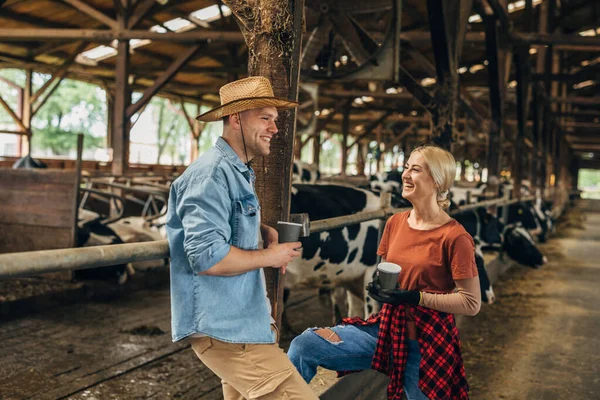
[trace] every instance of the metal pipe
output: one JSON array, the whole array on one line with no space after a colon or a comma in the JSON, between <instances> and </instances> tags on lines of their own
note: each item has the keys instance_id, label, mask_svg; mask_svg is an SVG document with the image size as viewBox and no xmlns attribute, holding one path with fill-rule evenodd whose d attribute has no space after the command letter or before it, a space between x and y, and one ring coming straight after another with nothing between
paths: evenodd
<instances>
[{"instance_id":1,"label":"metal pipe","mask_svg":"<svg viewBox=\"0 0 600 400\"><path fill-rule=\"evenodd\" d=\"M45 273L101 267L131 262L167 258L169 257L169 248L167 240L113 245L38 251L0 254L0 278L14 278Z\"/></svg>"},{"instance_id":2,"label":"metal pipe","mask_svg":"<svg viewBox=\"0 0 600 400\"><path fill-rule=\"evenodd\" d=\"M61 271L93 268L148 260L169 258L169 248L167 240L157 241L88 247L0 254L0 279L11 278ZM315 233L377 219L385 219L397 213L409 210L411 208L393 208L389 207L375 211L363 212L352 215L314 221L310 223L310 232ZM496 199L463 206L451 213L451 215L463 211L482 207L497 206L504 206L521 201L535 200L534 195L518 199Z\"/></svg>"}]
</instances>

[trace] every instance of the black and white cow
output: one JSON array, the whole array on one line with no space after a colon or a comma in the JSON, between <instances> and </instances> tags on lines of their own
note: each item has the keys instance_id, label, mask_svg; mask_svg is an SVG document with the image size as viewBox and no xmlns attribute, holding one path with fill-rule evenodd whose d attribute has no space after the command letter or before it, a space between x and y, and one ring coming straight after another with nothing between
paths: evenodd
<instances>
[{"instance_id":1,"label":"black and white cow","mask_svg":"<svg viewBox=\"0 0 600 400\"><path fill-rule=\"evenodd\" d=\"M502 225L496 217L487 211L483 206L474 210L468 210L457 212L452 215L465 229L474 239L477 239L483 249L500 249L502 242Z\"/></svg>"},{"instance_id":2,"label":"black and white cow","mask_svg":"<svg viewBox=\"0 0 600 400\"><path fill-rule=\"evenodd\" d=\"M302 239L303 247L302 257L288 264L285 283L287 288L316 288L326 289L331 293L334 311L343 303L343 292L335 288L346 288L348 316L367 316L376 310L377 305L367 296L364 288L373 278L377 261L378 229L380 221L374 220L350 226L312 234L307 238ZM311 221L349 215L364 211L373 211L380 208L380 200L378 194L368 190L339 185L312 185L294 184L292 192L291 213L308 213ZM482 294L485 293L487 303L493 301L494 295L484 266L481 251L476 257L482 284ZM401 207L405 205L395 202L402 197L392 197L392 207Z\"/></svg>"},{"instance_id":3,"label":"black and white cow","mask_svg":"<svg viewBox=\"0 0 600 400\"><path fill-rule=\"evenodd\" d=\"M538 268L547 263L547 257L544 256L538 248L528 230L521 226L515 224L507 226L504 231L504 240L503 249L510 258L524 265L529 266L534 268Z\"/></svg>"},{"instance_id":4,"label":"black and white cow","mask_svg":"<svg viewBox=\"0 0 600 400\"><path fill-rule=\"evenodd\" d=\"M402 189L402 173L397 170L392 170L387 172L381 173L377 173L369 177L369 185L370 189L376 192L382 192L401 193Z\"/></svg>"},{"instance_id":5,"label":"black and white cow","mask_svg":"<svg viewBox=\"0 0 600 400\"><path fill-rule=\"evenodd\" d=\"M377 251L379 221L375 220L360 223L319 233L312 233L308 238L302 238L303 247L302 256L288 265L285 282L287 288L304 288L311 287L331 289L341 287L347 290L349 315L363 315L372 312L365 307L365 285L371 281L377 261L376 249ZM380 200L378 195L368 190L342 185L317 185L293 184L290 213L308 213L311 221L319 220L349 215L364 211L373 211L380 208Z\"/></svg>"},{"instance_id":6,"label":"black and white cow","mask_svg":"<svg viewBox=\"0 0 600 400\"><path fill-rule=\"evenodd\" d=\"M102 217L99 217L85 221L78 226L77 235L77 247L88 247L104 245L120 244L124 243L118 235L109 227L101 222ZM119 265L77 270L74 273L74 278L78 280L101 280L120 284L124 284L127 281L129 269L128 265L120 264Z\"/></svg>"},{"instance_id":7,"label":"black and white cow","mask_svg":"<svg viewBox=\"0 0 600 400\"><path fill-rule=\"evenodd\" d=\"M314 183L321 179L320 171L318 169L316 165L294 160L292 170L292 182L297 183Z\"/></svg>"},{"instance_id":8,"label":"black and white cow","mask_svg":"<svg viewBox=\"0 0 600 400\"><path fill-rule=\"evenodd\" d=\"M482 251L483 248L492 249L501 246L502 240L500 232L500 225L497 219L482 207L474 210L467 210L456 213L452 215L465 229L473 238L475 243L475 259L478 271L482 298L482 302L489 304L495 302L495 297L491 283L486 269Z\"/></svg>"},{"instance_id":9,"label":"black and white cow","mask_svg":"<svg viewBox=\"0 0 600 400\"><path fill-rule=\"evenodd\" d=\"M508 208L508 219L507 224L520 223L533 237L537 237L539 241L543 243L547 240L547 237L552 228L552 223L551 218L541 207L530 202L521 202L512 204Z\"/></svg>"}]
</instances>

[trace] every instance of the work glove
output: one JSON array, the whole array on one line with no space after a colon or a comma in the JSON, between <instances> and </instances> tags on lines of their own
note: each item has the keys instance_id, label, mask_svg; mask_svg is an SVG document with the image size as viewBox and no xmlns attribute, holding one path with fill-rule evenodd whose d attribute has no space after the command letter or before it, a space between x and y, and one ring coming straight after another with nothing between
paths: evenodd
<instances>
[{"instance_id":1,"label":"work glove","mask_svg":"<svg viewBox=\"0 0 600 400\"><path fill-rule=\"evenodd\" d=\"M369 283L366 288L370 297L379 302L390 304L396 306L400 304L407 304L415 306L419 305L421 298L421 292L414 290L406 290L397 288L393 289L382 289L380 285L377 276L373 282Z\"/></svg>"}]
</instances>

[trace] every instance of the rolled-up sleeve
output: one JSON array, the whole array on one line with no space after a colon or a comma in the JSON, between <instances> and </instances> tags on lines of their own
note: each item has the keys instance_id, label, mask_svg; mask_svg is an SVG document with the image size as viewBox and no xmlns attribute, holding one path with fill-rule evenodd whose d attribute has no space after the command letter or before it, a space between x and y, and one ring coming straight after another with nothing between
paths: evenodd
<instances>
[{"instance_id":1,"label":"rolled-up sleeve","mask_svg":"<svg viewBox=\"0 0 600 400\"><path fill-rule=\"evenodd\" d=\"M184 249L190 265L194 273L204 272L220 262L230 251L231 233L230 219L232 210L229 193L225 186L214 177L207 176L192 180L178 198L177 212L184 228Z\"/></svg>"}]
</instances>

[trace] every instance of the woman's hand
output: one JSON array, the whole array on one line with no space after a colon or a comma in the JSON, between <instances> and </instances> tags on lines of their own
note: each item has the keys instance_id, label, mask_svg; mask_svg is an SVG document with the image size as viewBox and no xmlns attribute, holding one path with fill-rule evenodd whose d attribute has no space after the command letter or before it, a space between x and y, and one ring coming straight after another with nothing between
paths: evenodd
<instances>
[{"instance_id":1,"label":"woman's hand","mask_svg":"<svg viewBox=\"0 0 600 400\"><path fill-rule=\"evenodd\" d=\"M369 283L366 288L369 294L369 296L379 302L393 305L406 304L415 305L413 306L419 305L421 297L420 292L415 290L406 290L397 288L395 289L382 289L377 278L374 281Z\"/></svg>"}]
</instances>

